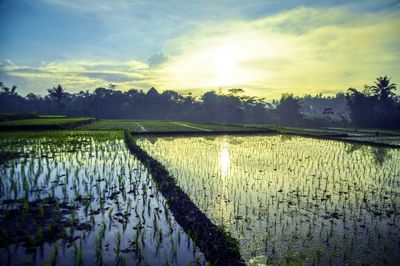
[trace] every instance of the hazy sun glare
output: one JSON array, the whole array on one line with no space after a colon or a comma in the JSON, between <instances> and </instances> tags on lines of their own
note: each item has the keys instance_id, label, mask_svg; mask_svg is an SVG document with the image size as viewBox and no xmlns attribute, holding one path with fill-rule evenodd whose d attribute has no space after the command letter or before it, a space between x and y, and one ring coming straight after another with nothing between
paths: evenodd
<instances>
[{"instance_id":1,"label":"hazy sun glare","mask_svg":"<svg viewBox=\"0 0 400 266\"><path fill-rule=\"evenodd\" d=\"M350 87L360 88L379 75L387 75L395 77L399 68L399 34L400 18L398 9L394 8L380 11L365 9L356 13L352 5L335 5L327 8L303 6L255 16L225 16L224 19L213 20L210 16L195 23L190 22L184 29L164 25L151 28L152 35L147 29L143 38L148 37L152 40L143 40L130 28L122 34L108 36L107 40L111 42L99 50L84 46L78 49L86 53L69 54L45 60L39 57L31 62L26 54L21 55L20 51L30 49L17 49L11 41L6 47L17 50L17 60L5 53L0 60L0 80L5 83L18 85L20 94L37 91L46 92L45 88L59 83L72 92L100 87L111 83L118 85L118 89L127 90L132 88L145 89L155 87L159 90L173 90L191 92L197 96L208 90L243 88L246 95L264 97L268 99L279 98L281 94L286 92L298 95L321 93L330 94L345 90ZM98 51L105 51L111 55L101 57ZM123 30L122 24L118 27L107 20L108 24ZM57 43L56 51L66 50ZM127 50L118 50L119 45L124 45ZM92 56L87 55L86 51L94 51ZM116 12L114 19L122 19ZM124 22L123 25L137 24ZM163 40L153 40L157 36ZM128 36L134 40L125 40ZM30 44L22 40L20 43Z\"/></svg>"},{"instance_id":2,"label":"hazy sun glare","mask_svg":"<svg viewBox=\"0 0 400 266\"><path fill-rule=\"evenodd\" d=\"M230 168L230 158L228 144L226 140L221 144L220 158L219 159L221 175L222 177L226 177L229 176Z\"/></svg>"},{"instance_id":3,"label":"hazy sun glare","mask_svg":"<svg viewBox=\"0 0 400 266\"><path fill-rule=\"evenodd\" d=\"M381 74L393 74L398 63L394 58L396 53L394 27L400 20L391 14L381 18L367 14L355 15L344 9L325 10L323 14L314 9L300 8L276 16L263 18L253 21L240 20L219 24L204 25L195 31L179 38L169 41L167 48L172 54L172 60L163 65L160 76L161 86L171 88L198 89L196 88L211 89L239 87L246 89L246 94L261 95L270 98L275 98L285 91L297 94L325 92L332 93L345 90L349 87L362 87L368 80ZM380 53L380 57L369 56Z\"/></svg>"},{"instance_id":4,"label":"hazy sun glare","mask_svg":"<svg viewBox=\"0 0 400 266\"><path fill-rule=\"evenodd\" d=\"M216 78L215 83L221 85L225 85L229 84L234 80L235 80L239 73L237 64L240 56L240 51L229 46L223 46L219 48L212 52L213 54L214 61L212 62L213 70L216 74Z\"/></svg>"}]
</instances>

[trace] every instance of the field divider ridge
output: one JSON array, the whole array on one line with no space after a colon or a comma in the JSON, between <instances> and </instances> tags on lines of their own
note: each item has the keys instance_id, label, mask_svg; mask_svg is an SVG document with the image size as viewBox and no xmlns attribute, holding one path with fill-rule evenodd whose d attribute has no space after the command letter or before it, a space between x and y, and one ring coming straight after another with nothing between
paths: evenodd
<instances>
[{"instance_id":1,"label":"field divider ridge","mask_svg":"<svg viewBox=\"0 0 400 266\"><path fill-rule=\"evenodd\" d=\"M209 136L230 135L262 135L281 134L277 131L273 130L265 130L239 131L240 130L230 131L225 130L223 131L159 131L137 132L133 132L131 133L135 136L168 136L166 137L173 136Z\"/></svg>"},{"instance_id":2,"label":"field divider ridge","mask_svg":"<svg viewBox=\"0 0 400 266\"><path fill-rule=\"evenodd\" d=\"M347 134L330 135L315 135L298 133L284 132L279 132L279 134L295 136L318 139L323 140L331 140L346 143L358 145L363 145L375 147L389 148L400 149L400 145L387 143L377 142L372 141L364 140L351 139Z\"/></svg>"},{"instance_id":3,"label":"field divider ridge","mask_svg":"<svg viewBox=\"0 0 400 266\"><path fill-rule=\"evenodd\" d=\"M142 132L147 132L147 131L139 122L135 122Z\"/></svg>"},{"instance_id":4,"label":"field divider ridge","mask_svg":"<svg viewBox=\"0 0 400 266\"><path fill-rule=\"evenodd\" d=\"M211 130L202 128L194 126L191 126L184 123L172 122L170 122L170 123L181 126L185 127L199 130L209 132L213 131Z\"/></svg>"},{"instance_id":5,"label":"field divider ridge","mask_svg":"<svg viewBox=\"0 0 400 266\"><path fill-rule=\"evenodd\" d=\"M98 120L95 118L90 118L84 120L78 121L74 121L66 123L54 124L50 124L42 125L38 124L32 125L16 125L0 126L0 131L38 131L53 130L72 129L81 126L90 124Z\"/></svg>"},{"instance_id":6,"label":"field divider ridge","mask_svg":"<svg viewBox=\"0 0 400 266\"><path fill-rule=\"evenodd\" d=\"M166 199L169 207L173 214L175 219L184 230L193 240L203 253L206 259L214 265L245 265L243 260L240 254L238 241L234 238L222 228L214 224L210 220L192 201L189 197L176 183L175 179L162 164L147 154L147 152L137 145L135 140L129 132L125 130L125 142L127 147L130 151L149 171L156 183L158 189Z\"/></svg>"}]
</instances>

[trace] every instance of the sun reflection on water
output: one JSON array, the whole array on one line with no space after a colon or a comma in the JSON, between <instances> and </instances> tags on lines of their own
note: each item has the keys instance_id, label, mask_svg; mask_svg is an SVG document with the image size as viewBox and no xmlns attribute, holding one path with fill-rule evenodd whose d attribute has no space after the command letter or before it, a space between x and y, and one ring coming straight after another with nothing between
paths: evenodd
<instances>
[{"instance_id":1,"label":"sun reflection on water","mask_svg":"<svg viewBox=\"0 0 400 266\"><path fill-rule=\"evenodd\" d=\"M221 149L219 159L220 169L221 175L222 177L226 177L229 176L230 170L230 159L228 143L225 139L221 146Z\"/></svg>"}]
</instances>

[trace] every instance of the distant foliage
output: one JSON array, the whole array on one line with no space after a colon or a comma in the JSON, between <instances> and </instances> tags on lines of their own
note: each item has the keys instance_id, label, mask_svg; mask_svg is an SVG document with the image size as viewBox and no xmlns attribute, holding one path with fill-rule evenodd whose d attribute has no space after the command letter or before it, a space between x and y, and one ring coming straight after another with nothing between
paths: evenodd
<instances>
[{"instance_id":1,"label":"distant foliage","mask_svg":"<svg viewBox=\"0 0 400 266\"><path fill-rule=\"evenodd\" d=\"M300 102L301 102L299 98L298 97L294 97L293 94L283 94L276 109L278 114L282 120L290 124L294 124L299 123L302 119L302 108Z\"/></svg>"},{"instance_id":2,"label":"distant foliage","mask_svg":"<svg viewBox=\"0 0 400 266\"><path fill-rule=\"evenodd\" d=\"M214 91L208 92L198 98L182 95L175 91L169 90L159 93L154 87L147 91L132 89L125 92L117 90L113 87L107 88L98 88L92 93L87 91L71 94L66 92L62 86L58 86L48 90L49 95L42 97L31 93L24 97L17 94L11 96L8 92L0 92L0 112L17 112L47 114L61 114L71 116L87 116L99 118L120 119L149 119L172 120L184 120L202 122L229 123L275 123L280 120L277 114L264 100L255 97L239 96L242 91L238 89L233 90L226 94L218 94Z\"/></svg>"},{"instance_id":3,"label":"distant foliage","mask_svg":"<svg viewBox=\"0 0 400 266\"><path fill-rule=\"evenodd\" d=\"M351 120L355 126L359 127L380 128L391 128L396 129L400 128L400 99L394 92L396 89L396 84L391 82L391 78L386 76L382 76L377 78L373 86L366 85L363 91L360 91L354 88L349 88L347 95L347 103L349 108Z\"/></svg>"},{"instance_id":4,"label":"distant foliage","mask_svg":"<svg viewBox=\"0 0 400 266\"><path fill-rule=\"evenodd\" d=\"M60 85L48 90L48 95L43 97L31 93L24 97L19 95L16 90L16 86L10 88L0 83L0 112L11 113L60 114L64 115L116 119L144 119L179 120L199 122L252 124L263 123L292 125L313 127L330 126L348 126L392 128L400 128L400 99L395 95L396 85L386 76L376 78L374 85L365 87L364 91L349 89L347 94L339 93L333 97L323 97L322 95L297 97L291 94L283 94L280 100L269 103L261 98L247 96L243 95L244 90L239 88L233 88L226 94L209 91L198 97L183 95L175 91L167 90L160 93L154 87L147 91L132 89L125 91L116 90L116 85L110 84L108 88L97 88L94 92L84 91L77 93L69 93Z\"/></svg>"}]
</instances>

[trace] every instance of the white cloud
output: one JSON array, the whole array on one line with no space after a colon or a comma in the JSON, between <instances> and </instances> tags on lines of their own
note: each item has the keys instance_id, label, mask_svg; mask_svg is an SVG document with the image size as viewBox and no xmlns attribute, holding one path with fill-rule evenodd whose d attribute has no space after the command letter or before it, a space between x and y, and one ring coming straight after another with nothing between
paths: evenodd
<instances>
[{"instance_id":1,"label":"white cloud","mask_svg":"<svg viewBox=\"0 0 400 266\"><path fill-rule=\"evenodd\" d=\"M219 17L214 9L222 8L226 3L219 2L208 6L203 3L194 3L178 6L178 2L160 3L157 10L155 2L139 1L77 1L45 0L49 3L63 7L74 12L81 12L85 16L94 16L111 28L111 34L105 37L120 42L126 38L134 38L144 46L150 46L159 39L163 40L160 49L151 49L150 53L143 55L135 48L132 53L141 55L142 60L64 60L48 62L35 67L18 65L7 59L0 64L0 81L19 82L30 90L45 92L46 88L61 82L69 91L93 89L99 86L106 86L109 82L117 83L122 90L133 87L144 88L155 86L159 89L172 89L187 90L244 87L249 94L271 97L277 97L283 92L290 92L300 94L343 90L351 86L358 87L373 80L377 75L386 74L394 77L400 67L400 51L398 30L400 26L399 10L372 12L354 12L351 8L341 7L327 9L301 7L274 15L266 16L256 19L240 17L239 6L229 10L230 16ZM146 57L153 52L160 50L165 52L153 54L146 63ZM178 16L173 12L168 13L173 8L178 8ZM198 7L202 15L192 15ZM66 58L75 58L72 54Z\"/></svg>"},{"instance_id":2,"label":"white cloud","mask_svg":"<svg viewBox=\"0 0 400 266\"><path fill-rule=\"evenodd\" d=\"M106 86L110 83L114 83L118 85L120 89L127 89L135 87L145 89L151 87L154 83L154 78L152 72L145 63L137 61L124 61L126 62L110 61L68 60L70 61L59 61L44 63L38 67L20 66L14 64L10 67L2 68L0 75L0 80L4 80L8 82L15 80L19 82L18 86L21 87L20 92L25 93L29 92L24 90L24 86L29 87L29 91L39 92L43 93L45 88L53 86L55 84L61 84L67 88L69 92L74 92L82 90L93 89L102 86Z\"/></svg>"},{"instance_id":3,"label":"white cloud","mask_svg":"<svg viewBox=\"0 0 400 266\"><path fill-rule=\"evenodd\" d=\"M7 59L3 60L0 64L0 69L4 69L4 68L16 66L15 65L10 59Z\"/></svg>"},{"instance_id":4,"label":"white cloud","mask_svg":"<svg viewBox=\"0 0 400 266\"><path fill-rule=\"evenodd\" d=\"M178 88L195 88L243 87L256 94L271 97L276 97L283 92L290 92L298 94L345 90L351 86L360 87L365 83L369 83L381 74L395 75L400 67L398 59L400 54L400 39L397 32L400 25L399 11L376 13L355 13L345 8L334 8L321 10L303 7L276 15L254 20L237 20L216 24L204 24L185 35L170 41L166 49L173 57L162 72L162 82Z\"/></svg>"}]
</instances>

